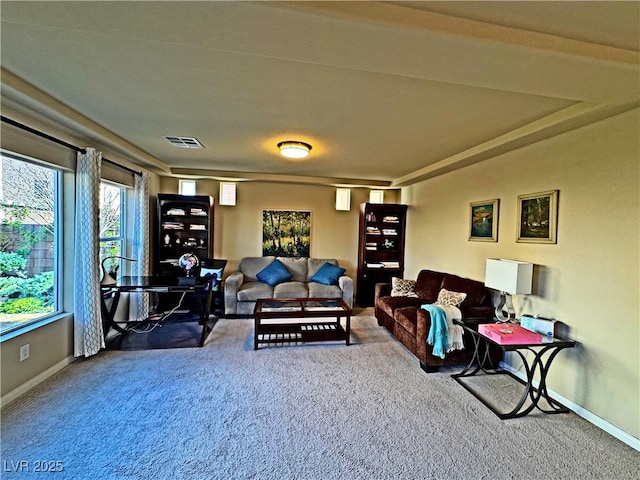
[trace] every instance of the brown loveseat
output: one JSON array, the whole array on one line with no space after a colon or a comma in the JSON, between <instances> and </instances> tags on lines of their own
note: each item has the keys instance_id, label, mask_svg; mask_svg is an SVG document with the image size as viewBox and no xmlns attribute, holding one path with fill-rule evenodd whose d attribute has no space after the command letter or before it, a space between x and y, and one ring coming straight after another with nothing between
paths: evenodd
<instances>
[{"instance_id":1,"label":"brown loveseat","mask_svg":"<svg viewBox=\"0 0 640 480\"><path fill-rule=\"evenodd\" d=\"M441 289L457 292L463 292L468 295L459 307L462 313L462 318L471 320L475 323L492 323L494 310L492 303L491 292L480 282L454 275L427 270L421 270L415 284L415 293L418 297L402 296L391 296L391 283L376 283L374 309L378 324L384 326L410 351L418 358L421 368L427 372L435 372L443 365L464 365L470 362L474 353L473 340L468 332L464 333L463 341L465 346L464 350L455 350L446 354L444 359L432 354L433 346L426 343L431 323L430 314L419 306L436 302ZM491 350L491 360L495 366L501 360L501 350L496 348Z\"/></svg>"}]
</instances>

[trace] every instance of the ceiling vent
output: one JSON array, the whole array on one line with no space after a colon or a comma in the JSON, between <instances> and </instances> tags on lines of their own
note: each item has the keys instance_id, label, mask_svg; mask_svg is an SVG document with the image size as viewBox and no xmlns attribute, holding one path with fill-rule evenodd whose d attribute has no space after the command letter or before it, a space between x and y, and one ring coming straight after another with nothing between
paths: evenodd
<instances>
[{"instance_id":1,"label":"ceiling vent","mask_svg":"<svg viewBox=\"0 0 640 480\"><path fill-rule=\"evenodd\" d=\"M204 147L196 138L192 137L168 136L163 137L170 142L174 147L182 148L199 149L203 149Z\"/></svg>"}]
</instances>

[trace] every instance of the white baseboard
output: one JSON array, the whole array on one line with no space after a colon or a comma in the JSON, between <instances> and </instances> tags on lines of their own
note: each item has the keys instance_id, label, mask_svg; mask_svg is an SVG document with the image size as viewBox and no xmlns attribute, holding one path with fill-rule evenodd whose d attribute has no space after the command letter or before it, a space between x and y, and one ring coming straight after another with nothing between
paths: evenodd
<instances>
[{"instance_id":1,"label":"white baseboard","mask_svg":"<svg viewBox=\"0 0 640 480\"><path fill-rule=\"evenodd\" d=\"M28 381L17 388L0 397L0 409L1 409L45 380L69 365L77 359L73 356L69 356Z\"/></svg>"},{"instance_id":2,"label":"white baseboard","mask_svg":"<svg viewBox=\"0 0 640 480\"><path fill-rule=\"evenodd\" d=\"M557 393L549 389L548 390L550 397L556 400L581 417L638 451L640 451L640 439L636 438L624 431L601 418L577 404ZM500 366L526 382L526 377L524 373L515 369L510 365L501 361ZM534 382L536 388L538 385L538 381Z\"/></svg>"}]
</instances>

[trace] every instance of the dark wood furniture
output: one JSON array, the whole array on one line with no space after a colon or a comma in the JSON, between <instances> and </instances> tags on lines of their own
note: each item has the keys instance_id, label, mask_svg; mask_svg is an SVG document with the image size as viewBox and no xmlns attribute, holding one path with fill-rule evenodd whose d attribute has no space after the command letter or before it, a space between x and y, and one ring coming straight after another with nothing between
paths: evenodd
<instances>
[{"instance_id":1,"label":"dark wood furniture","mask_svg":"<svg viewBox=\"0 0 640 480\"><path fill-rule=\"evenodd\" d=\"M213 234L214 216L213 199L209 196L191 196L159 193L157 197L157 209L158 213L156 241L156 261L154 267L155 275L179 276L184 274L177 263L180 256L186 253L193 253L200 259L213 258Z\"/></svg>"},{"instance_id":2,"label":"dark wood furniture","mask_svg":"<svg viewBox=\"0 0 640 480\"><path fill-rule=\"evenodd\" d=\"M150 321L162 322L162 318L152 320L146 319L142 320L118 322L114 320L122 292L141 292L147 294L194 294L199 323L203 326L199 344L201 347L211 331L210 320L210 313L212 294L212 283L209 279L198 277L194 285L182 285L177 277L124 276L114 285L101 286L101 306L103 326L103 331L105 339L111 328L122 334L127 334L130 330Z\"/></svg>"},{"instance_id":3,"label":"dark wood furniture","mask_svg":"<svg viewBox=\"0 0 640 480\"><path fill-rule=\"evenodd\" d=\"M377 204L365 203L360 205L358 260L358 267L356 283L356 302L361 308L374 305L375 284L380 283L387 283L391 281L391 277L402 277L404 272L404 260L406 217L407 206L396 204Z\"/></svg>"},{"instance_id":4,"label":"dark wood furniture","mask_svg":"<svg viewBox=\"0 0 640 480\"><path fill-rule=\"evenodd\" d=\"M463 371L451 376L462 386L478 399L501 419L509 419L525 416L536 408L547 414L568 413L569 409L550 397L547 389L546 378L552 362L559 352L566 348L572 348L577 344L573 340L557 337L545 339L544 343L526 344L500 344L477 331L477 325L471 326L467 323L453 320L462 327L472 336L474 343L474 355L471 361ZM525 386L521 397L514 408L507 412L501 412L494 405L463 381L464 378L473 377L479 375L508 375ZM526 381L520 378L511 372L491 363L488 354L490 344L499 347L504 352L516 352L522 361L525 369ZM529 361L526 355L527 351L533 353L533 360ZM540 400L544 400L548 406L548 409L540 405Z\"/></svg>"},{"instance_id":5,"label":"dark wood furniture","mask_svg":"<svg viewBox=\"0 0 640 480\"><path fill-rule=\"evenodd\" d=\"M255 324L254 331L254 350L257 350L260 343L282 343L328 341L345 341L346 345L350 345L350 320L352 309L340 298L306 298L272 299L257 299L254 311ZM285 321L288 319L305 319L309 321ZM341 317L346 319L345 328L341 324ZM282 320L278 322L264 322L273 319ZM319 321L316 319L326 319L329 316L332 320Z\"/></svg>"}]
</instances>

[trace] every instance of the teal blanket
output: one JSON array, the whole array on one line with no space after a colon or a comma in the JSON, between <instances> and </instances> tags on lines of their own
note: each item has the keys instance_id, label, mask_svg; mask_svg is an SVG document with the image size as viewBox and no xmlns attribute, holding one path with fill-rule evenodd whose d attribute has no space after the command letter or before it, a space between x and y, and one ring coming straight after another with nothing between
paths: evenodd
<instances>
[{"instance_id":1,"label":"teal blanket","mask_svg":"<svg viewBox=\"0 0 640 480\"><path fill-rule=\"evenodd\" d=\"M428 335L427 342L429 345L433 345L433 355L441 358L445 358L445 354L448 350L448 323L444 309L434 304L425 304L420 306L429 312L431 319L431 323Z\"/></svg>"}]
</instances>

